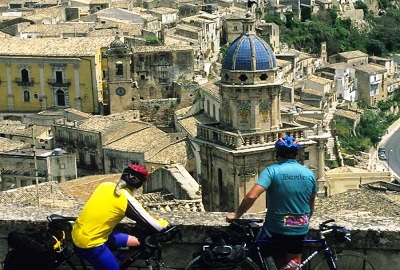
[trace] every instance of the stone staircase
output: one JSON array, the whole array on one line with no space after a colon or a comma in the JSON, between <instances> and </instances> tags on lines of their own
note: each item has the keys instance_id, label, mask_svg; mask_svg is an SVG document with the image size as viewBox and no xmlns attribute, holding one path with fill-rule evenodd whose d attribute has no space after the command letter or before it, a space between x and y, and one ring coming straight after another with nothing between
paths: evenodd
<instances>
[{"instance_id":1,"label":"stone staircase","mask_svg":"<svg viewBox=\"0 0 400 270\"><path fill-rule=\"evenodd\" d=\"M335 141L335 139L331 131L331 127L330 129L331 124L331 120L333 119L336 108L337 103L333 103L331 109L330 107L328 113L326 113L324 117L324 121L326 128L326 132L330 134L330 139L329 137L326 145L327 159L330 160L336 160Z\"/></svg>"}]
</instances>

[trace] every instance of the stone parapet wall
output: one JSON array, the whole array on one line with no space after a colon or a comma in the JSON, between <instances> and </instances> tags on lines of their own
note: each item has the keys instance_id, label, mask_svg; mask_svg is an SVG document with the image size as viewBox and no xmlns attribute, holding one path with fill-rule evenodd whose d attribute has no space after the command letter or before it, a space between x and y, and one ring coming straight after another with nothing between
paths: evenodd
<instances>
[{"instance_id":1,"label":"stone parapet wall","mask_svg":"<svg viewBox=\"0 0 400 270\"><path fill-rule=\"evenodd\" d=\"M375 262L379 269L392 269L391 266L400 264L400 259L398 255L400 252L400 247L399 218L380 218L368 222L365 216L356 214L350 215L343 215L343 221L337 223L343 225L352 230L354 234L352 242L346 245L346 249L358 251L365 254ZM183 242L176 241L165 246L163 257L167 264L174 269L183 269L186 264L191 260L193 252L199 251L207 229L211 227L223 227L227 226L225 220L225 213L178 213L151 213L157 216L167 219L173 224L181 226L183 234ZM0 206L0 249L0 258L4 258L7 250L6 236L10 230L21 229L41 224L45 224L47 215L55 213L67 216L76 216L80 212L77 210L49 209L38 209L33 207L21 208L12 208L4 209L4 206ZM311 225L312 229L310 235L315 235L315 230L318 224L327 217L321 216L317 216L313 218ZM248 217L260 217L262 216L250 215ZM330 217L335 218L335 212ZM318 258L313 262L318 262Z\"/></svg>"}]
</instances>

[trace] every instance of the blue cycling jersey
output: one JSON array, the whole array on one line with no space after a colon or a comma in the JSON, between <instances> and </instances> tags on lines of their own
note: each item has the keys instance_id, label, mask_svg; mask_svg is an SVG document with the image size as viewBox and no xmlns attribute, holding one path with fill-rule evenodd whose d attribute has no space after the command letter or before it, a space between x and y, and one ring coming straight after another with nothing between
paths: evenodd
<instances>
[{"instance_id":1,"label":"blue cycling jersey","mask_svg":"<svg viewBox=\"0 0 400 270\"><path fill-rule=\"evenodd\" d=\"M299 235L308 233L309 228L310 206L310 199L313 194L317 192L317 186L313 172L309 169L300 164L295 159L288 159L269 166L262 171L259 178L256 183L266 189L267 193L267 211L264 226L268 231L286 235Z\"/></svg>"}]
</instances>

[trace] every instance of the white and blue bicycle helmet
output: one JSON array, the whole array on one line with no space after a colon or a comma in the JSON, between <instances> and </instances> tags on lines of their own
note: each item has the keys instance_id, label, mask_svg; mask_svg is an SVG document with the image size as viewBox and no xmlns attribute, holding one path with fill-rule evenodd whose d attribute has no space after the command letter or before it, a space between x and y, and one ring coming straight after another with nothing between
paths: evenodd
<instances>
[{"instance_id":1,"label":"white and blue bicycle helmet","mask_svg":"<svg viewBox=\"0 0 400 270\"><path fill-rule=\"evenodd\" d=\"M285 158L293 158L297 155L299 150L300 150L300 145L297 141L296 139L291 136L286 136L282 138L279 138L275 143L275 147L277 154L278 155Z\"/></svg>"}]
</instances>

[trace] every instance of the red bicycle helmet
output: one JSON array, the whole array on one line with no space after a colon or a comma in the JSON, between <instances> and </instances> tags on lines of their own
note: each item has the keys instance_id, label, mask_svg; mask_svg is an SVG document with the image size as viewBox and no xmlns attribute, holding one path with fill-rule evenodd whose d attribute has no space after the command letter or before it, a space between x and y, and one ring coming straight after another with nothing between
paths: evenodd
<instances>
[{"instance_id":1,"label":"red bicycle helmet","mask_svg":"<svg viewBox=\"0 0 400 270\"><path fill-rule=\"evenodd\" d=\"M149 174L145 167L144 167L140 165L131 164L131 165L124 169L122 174L121 176L121 180L125 181L128 187L139 188L148 180L148 176Z\"/></svg>"}]
</instances>

